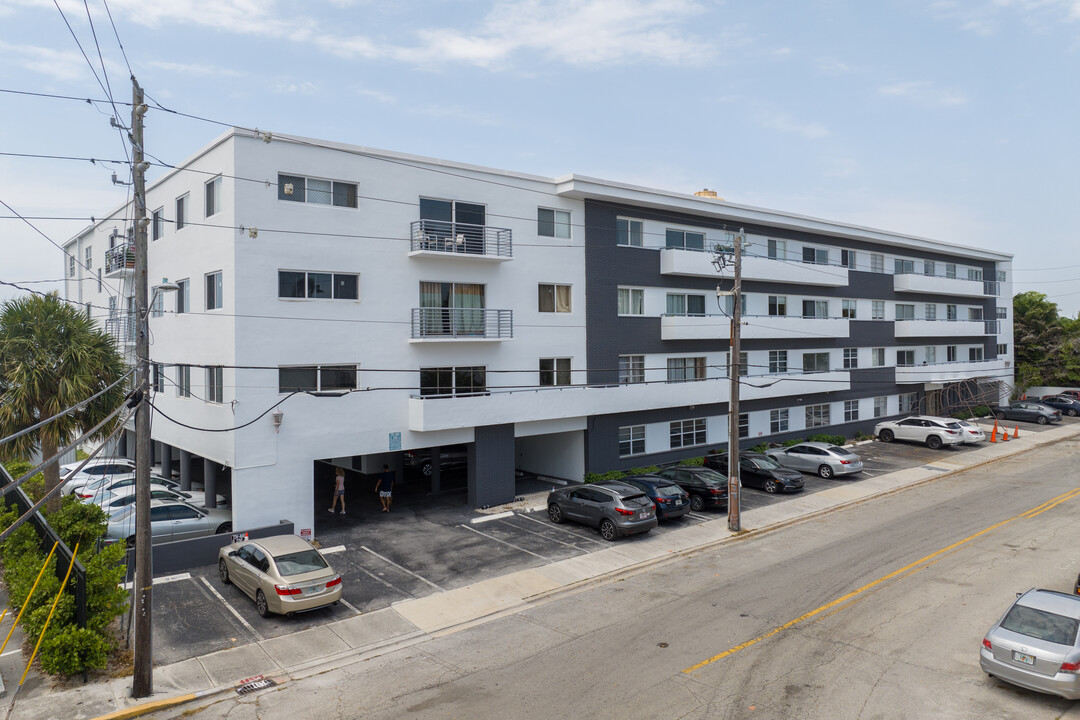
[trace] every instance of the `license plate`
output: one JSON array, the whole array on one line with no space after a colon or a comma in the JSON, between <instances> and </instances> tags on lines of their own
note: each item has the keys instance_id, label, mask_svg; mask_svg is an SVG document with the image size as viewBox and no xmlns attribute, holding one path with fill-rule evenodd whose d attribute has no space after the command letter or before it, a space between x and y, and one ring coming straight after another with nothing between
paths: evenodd
<instances>
[{"instance_id":1,"label":"license plate","mask_svg":"<svg viewBox=\"0 0 1080 720\"><path fill-rule=\"evenodd\" d=\"M679 506L683 505L684 503L685 502L681 499L677 499L676 501L675 499L674 505Z\"/></svg>"},{"instance_id":2,"label":"license plate","mask_svg":"<svg viewBox=\"0 0 1080 720\"><path fill-rule=\"evenodd\" d=\"M307 588L306 591L308 594L312 594L318 592L322 589L322 585L312 586Z\"/></svg>"},{"instance_id":3,"label":"license plate","mask_svg":"<svg viewBox=\"0 0 1080 720\"><path fill-rule=\"evenodd\" d=\"M645 511L643 511L639 513L639 519L645 519L648 517L648 513Z\"/></svg>"},{"instance_id":4,"label":"license plate","mask_svg":"<svg viewBox=\"0 0 1080 720\"><path fill-rule=\"evenodd\" d=\"M1013 654L1013 661L1019 662L1030 665L1034 665L1035 661L1035 657L1031 655L1027 654L1021 653L1014 651Z\"/></svg>"}]
</instances>

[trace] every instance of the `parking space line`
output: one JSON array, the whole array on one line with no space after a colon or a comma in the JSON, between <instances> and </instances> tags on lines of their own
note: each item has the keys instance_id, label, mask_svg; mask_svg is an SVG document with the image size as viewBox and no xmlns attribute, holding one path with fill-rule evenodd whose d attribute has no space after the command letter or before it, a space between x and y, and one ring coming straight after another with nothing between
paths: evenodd
<instances>
[{"instance_id":1,"label":"parking space line","mask_svg":"<svg viewBox=\"0 0 1080 720\"><path fill-rule=\"evenodd\" d=\"M320 549L320 553L324 555L328 554L332 554L345 551L345 545L338 545L327 548Z\"/></svg>"},{"instance_id":2,"label":"parking space line","mask_svg":"<svg viewBox=\"0 0 1080 720\"><path fill-rule=\"evenodd\" d=\"M579 549L576 544L557 539L536 531L521 527L505 521L503 521L503 524L514 529L539 537L545 540L549 540L568 547Z\"/></svg>"},{"instance_id":3,"label":"parking space line","mask_svg":"<svg viewBox=\"0 0 1080 720\"><path fill-rule=\"evenodd\" d=\"M477 517L470 520L470 524L477 524L509 517L514 515L514 511L506 511L504 512Z\"/></svg>"},{"instance_id":4,"label":"parking space line","mask_svg":"<svg viewBox=\"0 0 1080 720\"><path fill-rule=\"evenodd\" d=\"M341 603L358 615L362 613L354 606L343 598L338 599Z\"/></svg>"},{"instance_id":5,"label":"parking space line","mask_svg":"<svg viewBox=\"0 0 1080 720\"><path fill-rule=\"evenodd\" d=\"M600 545L607 546L608 544L580 534L567 528L524 515L517 516L542 525L545 527L557 530L570 535L576 538Z\"/></svg>"},{"instance_id":6,"label":"parking space line","mask_svg":"<svg viewBox=\"0 0 1080 720\"><path fill-rule=\"evenodd\" d=\"M703 515L692 511L687 513L687 516L702 522L712 520L713 516Z\"/></svg>"},{"instance_id":7,"label":"parking space line","mask_svg":"<svg viewBox=\"0 0 1080 720\"><path fill-rule=\"evenodd\" d=\"M464 525L459 526L482 536L517 550L533 556L545 561L549 561L551 559L531 551L514 544L475 529L474 528Z\"/></svg>"},{"instance_id":8,"label":"parking space line","mask_svg":"<svg viewBox=\"0 0 1080 720\"><path fill-rule=\"evenodd\" d=\"M220 600L224 604L226 608L245 628L255 636L257 640L261 642L264 638L251 624L247 622L233 606L217 591L205 577L199 577L210 592Z\"/></svg>"},{"instance_id":9,"label":"parking space line","mask_svg":"<svg viewBox=\"0 0 1080 720\"><path fill-rule=\"evenodd\" d=\"M370 577L386 586L388 588L408 598L412 599L415 597L407 592L393 585L384 579L362 567L357 567L357 569Z\"/></svg>"},{"instance_id":10,"label":"parking space line","mask_svg":"<svg viewBox=\"0 0 1080 720\"><path fill-rule=\"evenodd\" d=\"M418 579L434 588L440 592L445 592L445 589L425 578L385 557L365 546L361 546L362 549L387 563Z\"/></svg>"},{"instance_id":11,"label":"parking space line","mask_svg":"<svg viewBox=\"0 0 1080 720\"><path fill-rule=\"evenodd\" d=\"M159 585L183 580L190 579L191 577L190 573L185 572L177 574L159 577L153 579L153 585ZM133 586L133 582L126 582L121 584L121 587L126 590L131 590Z\"/></svg>"}]
</instances>

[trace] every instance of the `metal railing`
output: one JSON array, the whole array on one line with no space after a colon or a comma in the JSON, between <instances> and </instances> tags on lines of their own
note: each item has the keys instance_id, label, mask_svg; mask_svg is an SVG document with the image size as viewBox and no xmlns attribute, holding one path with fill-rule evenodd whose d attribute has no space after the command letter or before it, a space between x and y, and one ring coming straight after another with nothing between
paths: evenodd
<instances>
[{"instance_id":1,"label":"metal railing","mask_svg":"<svg viewBox=\"0 0 1080 720\"><path fill-rule=\"evenodd\" d=\"M508 229L465 223L435 220L419 220L411 223L411 250L441 252L456 254L505 257L512 257L512 231Z\"/></svg>"},{"instance_id":2,"label":"metal railing","mask_svg":"<svg viewBox=\"0 0 1080 720\"><path fill-rule=\"evenodd\" d=\"M1000 334L1000 320L996 319L984 319L984 334L989 335L996 335Z\"/></svg>"},{"instance_id":3,"label":"metal railing","mask_svg":"<svg viewBox=\"0 0 1080 720\"><path fill-rule=\"evenodd\" d=\"M125 242L106 251L105 256L105 270L106 274L125 269L133 269L135 264L135 257L134 244Z\"/></svg>"},{"instance_id":4,"label":"metal railing","mask_svg":"<svg viewBox=\"0 0 1080 720\"><path fill-rule=\"evenodd\" d=\"M413 308L411 316L411 337L415 339L474 338L508 339L513 337L513 327L512 310L504 310L477 308Z\"/></svg>"},{"instance_id":5,"label":"metal railing","mask_svg":"<svg viewBox=\"0 0 1080 720\"><path fill-rule=\"evenodd\" d=\"M137 338L137 324L134 314L124 313L105 319L105 332L112 337L119 343L134 343Z\"/></svg>"},{"instance_id":6,"label":"metal railing","mask_svg":"<svg viewBox=\"0 0 1080 720\"><path fill-rule=\"evenodd\" d=\"M1000 283L996 281L984 281L983 284L984 290L984 294L988 296L999 296L1000 292Z\"/></svg>"}]
</instances>

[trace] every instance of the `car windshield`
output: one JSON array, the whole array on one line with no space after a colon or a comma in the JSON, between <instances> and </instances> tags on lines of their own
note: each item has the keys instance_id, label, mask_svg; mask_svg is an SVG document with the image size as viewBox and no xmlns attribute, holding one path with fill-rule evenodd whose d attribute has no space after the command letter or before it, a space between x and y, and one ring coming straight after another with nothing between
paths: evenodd
<instances>
[{"instance_id":1,"label":"car windshield","mask_svg":"<svg viewBox=\"0 0 1080 720\"><path fill-rule=\"evenodd\" d=\"M726 483L727 479L725 476L711 469L703 469L696 472L695 474L698 478L707 482L716 483Z\"/></svg>"},{"instance_id":2,"label":"car windshield","mask_svg":"<svg viewBox=\"0 0 1080 720\"><path fill-rule=\"evenodd\" d=\"M845 457L853 456L855 454L845 448L838 446L830 446L827 450L832 453L832 454Z\"/></svg>"},{"instance_id":3,"label":"car windshield","mask_svg":"<svg viewBox=\"0 0 1080 720\"><path fill-rule=\"evenodd\" d=\"M279 573L283 577L301 574L328 568L327 564L320 554L315 549L311 549L274 557Z\"/></svg>"},{"instance_id":4,"label":"car windshield","mask_svg":"<svg viewBox=\"0 0 1080 720\"><path fill-rule=\"evenodd\" d=\"M1075 643L1078 626L1078 620L1018 604L1012 607L1000 624L1002 628L1030 637L1058 644L1071 646Z\"/></svg>"},{"instance_id":5,"label":"car windshield","mask_svg":"<svg viewBox=\"0 0 1080 720\"><path fill-rule=\"evenodd\" d=\"M657 484L655 486L657 495L661 497L675 497L680 496L683 492L679 486L674 484Z\"/></svg>"},{"instance_id":6,"label":"car windshield","mask_svg":"<svg viewBox=\"0 0 1080 720\"><path fill-rule=\"evenodd\" d=\"M770 457L764 457L760 458L752 458L751 461L755 467L762 469L776 469L781 467L779 463L774 459Z\"/></svg>"}]
</instances>

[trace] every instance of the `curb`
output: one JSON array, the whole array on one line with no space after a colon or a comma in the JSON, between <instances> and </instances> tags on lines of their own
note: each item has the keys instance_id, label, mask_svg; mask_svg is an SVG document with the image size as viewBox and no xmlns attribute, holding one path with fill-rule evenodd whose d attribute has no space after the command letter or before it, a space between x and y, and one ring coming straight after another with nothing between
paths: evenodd
<instances>
[{"instance_id":1,"label":"curb","mask_svg":"<svg viewBox=\"0 0 1080 720\"><path fill-rule=\"evenodd\" d=\"M230 687L220 687L214 689L198 691L182 695L145 702L125 708L95 718L92 720L124 720L139 717L157 711L173 707L230 690Z\"/></svg>"}]
</instances>

